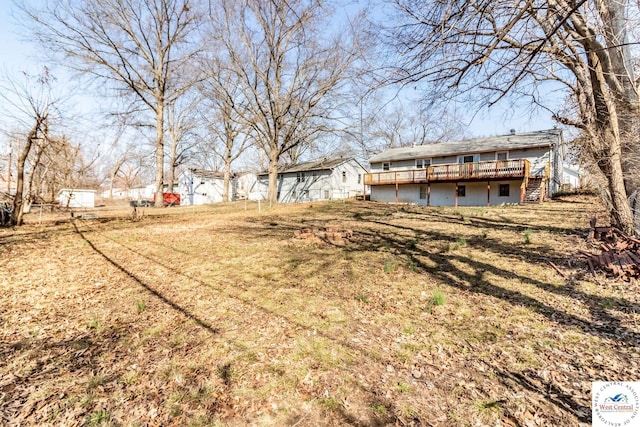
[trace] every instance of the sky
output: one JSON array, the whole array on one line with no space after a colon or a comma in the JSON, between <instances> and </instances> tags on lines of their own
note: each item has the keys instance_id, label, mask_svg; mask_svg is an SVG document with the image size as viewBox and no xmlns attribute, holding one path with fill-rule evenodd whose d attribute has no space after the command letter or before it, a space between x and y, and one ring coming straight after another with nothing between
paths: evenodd
<instances>
[{"instance_id":1,"label":"sky","mask_svg":"<svg viewBox=\"0 0 640 427\"><path fill-rule=\"evenodd\" d=\"M16 24L12 14L12 5L10 0L0 0L0 62L2 70L18 68L25 66L33 66L34 62L31 57L31 47L23 43L19 40L19 34L20 30Z\"/></svg>"},{"instance_id":2,"label":"sky","mask_svg":"<svg viewBox=\"0 0 640 427\"><path fill-rule=\"evenodd\" d=\"M541 113L531 116L529 108L522 108L516 111L510 111L508 106L499 104L490 110L477 112L473 111L464 111L463 104L457 109L467 137L475 137L508 134L512 128L519 132L553 128L554 124L548 113ZM20 34L25 32L15 21L12 11L13 6L11 0L0 0L0 73L11 75L21 71L30 71L37 74L42 68L43 64L38 62L35 56L35 49L29 44L21 40ZM7 144L0 135L0 153L7 152ZM65 72L56 69L56 78L65 79ZM0 116L0 127L4 119Z\"/></svg>"}]
</instances>

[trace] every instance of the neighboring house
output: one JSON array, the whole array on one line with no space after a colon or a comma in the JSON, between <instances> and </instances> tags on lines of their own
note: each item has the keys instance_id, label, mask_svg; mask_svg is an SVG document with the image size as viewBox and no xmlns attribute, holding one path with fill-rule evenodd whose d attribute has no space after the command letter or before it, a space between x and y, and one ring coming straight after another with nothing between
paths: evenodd
<instances>
[{"instance_id":1,"label":"neighboring house","mask_svg":"<svg viewBox=\"0 0 640 427\"><path fill-rule=\"evenodd\" d=\"M58 201L61 207L70 208L95 208L95 190L81 189L61 189L58 194Z\"/></svg>"},{"instance_id":2,"label":"neighboring house","mask_svg":"<svg viewBox=\"0 0 640 427\"><path fill-rule=\"evenodd\" d=\"M103 199L130 200L137 200L141 199L148 200L153 199L154 195L154 191L155 185L143 187L136 187L128 189L124 188L114 188L111 192L108 190L102 192L102 197Z\"/></svg>"},{"instance_id":3,"label":"neighboring house","mask_svg":"<svg viewBox=\"0 0 640 427\"><path fill-rule=\"evenodd\" d=\"M585 186L585 175L583 170L576 165L569 165L565 164L563 167L563 173L562 184L563 188L568 190L580 188Z\"/></svg>"},{"instance_id":4,"label":"neighboring house","mask_svg":"<svg viewBox=\"0 0 640 427\"><path fill-rule=\"evenodd\" d=\"M197 169L187 169L178 176L178 192L180 193L182 205L198 205L214 203L222 201L223 188L224 177L222 172ZM230 184L230 198L232 191L232 184Z\"/></svg>"},{"instance_id":5,"label":"neighboring house","mask_svg":"<svg viewBox=\"0 0 640 427\"><path fill-rule=\"evenodd\" d=\"M384 202L407 203L429 206L482 206L521 203L528 201L541 201L558 190L562 184L563 164L563 142L561 130L554 129L517 134L513 131L508 135L403 148L389 149L370 158L371 173L366 175L364 183L371 186L371 200Z\"/></svg>"},{"instance_id":6,"label":"neighboring house","mask_svg":"<svg viewBox=\"0 0 640 427\"><path fill-rule=\"evenodd\" d=\"M279 169L277 184L277 198L279 203L290 203L340 199L344 199L365 194L364 175L368 172L358 161L352 158L336 157L338 158L328 158L287 166ZM268 171L258 174L256 183L251 192L253 200L258 194L260 199L266 199L268 188Z\"/></svg>"},{"instance_id":7,"label":"neighboring house","mask_svg":"<svg viewBox=\"0 0 640 427\"><path fill-rule=\"evenodd\" d=\"M223 198L224 184L224 176L223 172L198 169L188 169L179 175L177 190L181 197L181 205L200 205L221 202ZM229 200L249 199L249 193L254 184L256 179L256 175L251 173L232 173L229 186Z\"/></svg>"},{"instance_id":8,"label":"neighboring house","mask_svg":"<svg viewBox=\"0 0 640 427\"><path fill-rule=\"evenodd\" d=\"M257 180L257 174L250 172L239 172L235 174L235 183L234 190L235 188L234 200L258 200L259 196L257 195L252 195L251 192L254 187Z\"/></svg>"}]
</instances>

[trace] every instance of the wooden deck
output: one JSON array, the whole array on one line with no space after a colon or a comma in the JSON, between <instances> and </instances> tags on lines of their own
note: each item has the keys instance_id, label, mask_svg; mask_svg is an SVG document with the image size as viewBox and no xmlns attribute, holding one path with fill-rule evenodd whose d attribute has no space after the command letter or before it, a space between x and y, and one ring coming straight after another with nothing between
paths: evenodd
<instances>
[{"instance_id":1,"label":"wooden deck","mask_svg":"<svg viewBox=\"0 0 640 427\"><path fill-rule=\"evenodd\" d=\"M529 177L530 165L529 160L521 159L514 160L504 160L454 164L433 165L423 169L388 171L365 174L364 184L371 185L416 184L434 182L481 181L520 178Z\"/></svg>"}]
</instances>

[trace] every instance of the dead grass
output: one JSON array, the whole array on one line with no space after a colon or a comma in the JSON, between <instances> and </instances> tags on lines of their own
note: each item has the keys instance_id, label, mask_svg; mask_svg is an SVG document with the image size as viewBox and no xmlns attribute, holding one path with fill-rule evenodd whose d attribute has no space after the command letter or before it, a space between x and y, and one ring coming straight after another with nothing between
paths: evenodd
<instances>
[{"instance_id":1,"label":"dead grass","mask_svg":"<svg viewBox=\"0 0 640 427\"><path fill-rule=\"evenodd\" d=\"M571 257L584 244L583 233L598 205L590 198L574 197L559 202L502 208L426 208L357 202L280 206L259 213L255 204L228 204L195 208L147 209L141 222L126 219L127 209L99 215L101 219L68 221L66 217L29 218L26 228L0 231L0 424L15 425L382 425L576 425L589 423L591 380L634 380L639 377L638 285L593 282ZM328 226L352 229L355 236L341 245L292 238L297 229ZM570 278L564 281L546 262L558 264Z\"/></svg>"}]
</instances>

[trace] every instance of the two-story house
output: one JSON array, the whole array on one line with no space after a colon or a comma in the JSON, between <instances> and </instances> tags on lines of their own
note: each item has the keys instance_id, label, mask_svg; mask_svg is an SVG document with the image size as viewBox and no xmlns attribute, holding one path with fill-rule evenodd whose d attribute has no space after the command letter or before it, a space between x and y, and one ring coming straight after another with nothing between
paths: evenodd
<instances>
[{"instance_id":1,"label":"two-story house","mask_svg":"<svg viewBox=\"0 0 640 427\"><path fill-rule=\"evenodd\" d=\"M334 158L327 158L301 163L280 168L278 172L277 189L277 198L279 203L290 203L342 199L363 195L365 187L363 183L364 177L367 171L356 159L344 157L336 157ZM268 184L268 172L258 174L255 190L251 193L259 194L261 199L266 199Z\"/></svg>"},{"instance_id":2,"label":"two-story house","mask_svg":"<svg viewBox=\"0 0 640 427\"><path fill-rule=\"evenodd\" d=\"M370 158L371 172L365 176L365 184L371 185L371 200L394 203L412 203L428 206L484 206L541 201L558 190L562 182L563 158L563 140L561 130L553 129L518 134L513 131L508 135L432 144L412 147L389 149Z\"/></svg>"}]
</instances>

